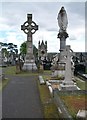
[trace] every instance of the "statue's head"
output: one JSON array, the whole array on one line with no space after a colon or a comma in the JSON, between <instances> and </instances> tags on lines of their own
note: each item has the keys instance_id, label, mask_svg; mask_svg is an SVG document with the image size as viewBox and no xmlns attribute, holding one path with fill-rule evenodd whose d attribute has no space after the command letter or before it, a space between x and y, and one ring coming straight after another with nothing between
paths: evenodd
<instances>
[{"instance_id":1,"label":"statue's head","mask_svg":"<svg viewBox=\"0 0 87 120\"><path fill-rule=\"evenodd\" d=\"M62 5L61 10L64 10L64 6L63 7Z\"/></svg>"},{"instance_id":2,"label":"statue's head","mask_svg":"<svg viewBox=\"0 0 87 120\"><path fill-rule=\"evenodd\" d=\"M63 6L62 6L59 13L65 13L65 10Z\"/></svg>"}]
</instances>

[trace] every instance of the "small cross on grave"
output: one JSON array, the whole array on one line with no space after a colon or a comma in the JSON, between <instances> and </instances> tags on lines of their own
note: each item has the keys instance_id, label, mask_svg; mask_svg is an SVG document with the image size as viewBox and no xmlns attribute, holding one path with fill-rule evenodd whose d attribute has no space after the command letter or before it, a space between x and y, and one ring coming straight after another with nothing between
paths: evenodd
<instances>
[{"instance_id":1,"label":"small cross on grave","mask_svg":"<svg viewBox=\"0 0 87 120\"><path fill-rule=\"evenodd\" d=\"M32 20L32 14L27 14L27 21L23 23L25 24L21 25L21 30L23 30L26 35L27 33L27 41L26 45L27 47L27 51L25 59L25 63L23 69L29 70L34 69L36 69L35 65L36 67L33 53L33 47L32 40L32 36L38 29L38 25L33 21Z\"/></svg>"}]
</instances>

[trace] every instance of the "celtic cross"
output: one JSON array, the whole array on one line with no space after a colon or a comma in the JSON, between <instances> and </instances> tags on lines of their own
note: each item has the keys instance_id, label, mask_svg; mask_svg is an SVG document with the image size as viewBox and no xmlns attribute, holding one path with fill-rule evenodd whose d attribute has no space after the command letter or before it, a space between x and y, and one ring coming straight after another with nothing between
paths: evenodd
<instances>
[{"instance_id":1,"label":"celtic cross","mask_svg":"<svg viewBox=\"0 0 87 120\"><path fill-rule=\"evenodd\" d=\"M38 29L38 25L33 21L32 20L32 14L27 14L27 21L23 23L25 24L21 25L21 30L23 30L26 35L27 33L27 41L26 45L27 47L27 51L26 55L25 62L30 60L33 59L33 49L32 38L32 34L34 34Z\"/></svg>"},{"instance_id":2,"label":"celtic cross","mask_svg":"<svg viewBox=\"0 0 87 120\"><path fill-rule=\"evenodd\" d=\"M33 21L32 20L32 14L27 14L27 21L23 23L25 24L21 25L21 30L25 31L23 32L26 33L29 38L33 36L31 35L34 34L38 29L38 25Z\"/></svg>"}]
</instances>

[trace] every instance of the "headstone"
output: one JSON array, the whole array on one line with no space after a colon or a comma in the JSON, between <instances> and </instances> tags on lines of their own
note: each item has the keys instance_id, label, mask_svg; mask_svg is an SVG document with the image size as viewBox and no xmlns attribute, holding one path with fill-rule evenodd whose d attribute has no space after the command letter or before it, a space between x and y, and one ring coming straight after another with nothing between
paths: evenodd
<instances>
[{"instance_id":1,"label":"headstone","mask_svg":"<svg viewBox=\"0 0 87 120\"><path fill-rule=\"evenodd\" d=\"M33 21L32 20L32 14L27 14L27 21L22 25L21 26L21 30L25 31L23 32L27 34L27 51L25 59L25 62L23 66L23 70L28 70L29 71L33 70L37 70L36 64L35 63L35 59L33 53L33 47L32 40L32 36L38 29L38 25Z\"/></svg>"},{"instance_id":2,"label":"headstone","mask_svg":"<svg viewBox=\"0 0 87 120\"><path fill-rule=\"evenodd\" d=\"M20 63L19 58L16 58L16 74L20 73L21 69L20 71Z\"/></svg>"},{"instance_id":3,"label":"headstone","mask_svg":"<svg viewBox=\"0 0 87 120\"><path fill-rule=\"evenodd\" d=\"M77 118L84 119L82 118L86 119L87 117L87 110L79 110L77 114Z\"/></svg>"},{"instance_id":4,"label":"headstone","mask_svg":"<svg viewBox=\"0 0 87 120\"><path fill-rule=\"evenodd\" d=\"M62 52L62 56L64 56L66 60L65 71L65 78L62 84L60 84L61 89L66 90L77 90L77 86L73 84L75 83L72 81L72 77L71 64L71 57L73 56L73 52L71 50L69 45L65 47L67 48Z\"/></svg>"}]
</instances>

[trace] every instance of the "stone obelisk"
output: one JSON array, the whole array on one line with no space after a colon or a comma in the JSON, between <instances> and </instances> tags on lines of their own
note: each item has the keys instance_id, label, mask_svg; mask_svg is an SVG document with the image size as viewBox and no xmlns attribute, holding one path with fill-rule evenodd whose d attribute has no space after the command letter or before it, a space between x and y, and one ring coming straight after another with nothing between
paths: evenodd
<instances>
[{"instance_id":1,"label":"stone obelisk","mask_svg":"<svg viewBox=\"0 0 87 120\"><path fill-rule=\"evenodd\" d=\"M27 14L27 21L22 25L21 26L21 30L25 31L23 32L27 34L27 40L26 44L27 48L27 54L26 52L25 62L23 66L23 70L28 70L29 71L33 70L37 70L36 64L35 63L35 59L33 53L33 43L32 36L38 29L38 25L33 21L32 20L32 14Z\"/></svg>"}]
</instances>

